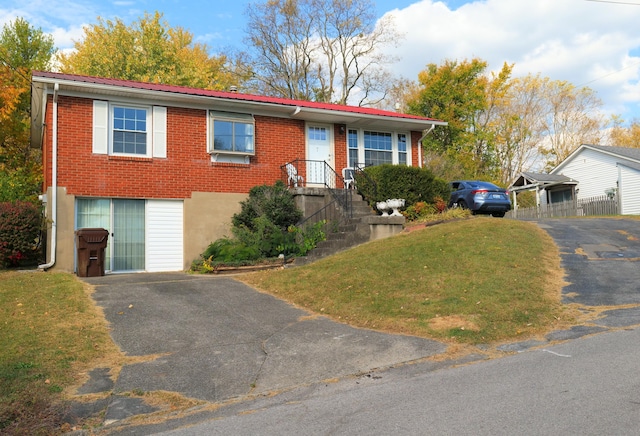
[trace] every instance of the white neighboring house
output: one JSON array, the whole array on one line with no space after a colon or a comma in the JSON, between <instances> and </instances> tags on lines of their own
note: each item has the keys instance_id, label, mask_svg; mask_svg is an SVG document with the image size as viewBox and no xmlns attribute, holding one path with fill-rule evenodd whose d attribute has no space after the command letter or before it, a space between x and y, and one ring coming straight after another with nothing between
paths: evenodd
<instances>
[{"instance_id":1,"label":"white neighboring house","mask_svg":"<svg viewBox=\"0 0 640 436\"><path fill-rule=\"evenodd\" d=\"M583 144L572 153L548 174L523 172L518 177L507 189L512 193L514 209L518 209L516 193L527 191L535 191L537 207L544 209L551 204L561 203L570 200L583 200L607 196L611 197L618 195L619 205L619 213L627 215L640 214L640 148L629 148Z\"/></svg>"},{"instance_id":2,"label":"white neighboring house","mask_svg":"<svg viewBox=\"0 0 640 436\"><path fill-rule=\"evenodd\" d=\"M582 199L618 193L620 204L620 213L625 215L640 214L640 148L631 148L583 144L550 172L551 175L564 176L578 183L575 187L575 195L577 199ZM565 189L574 189L571 185Z\"/></svg>"}]
</instances>

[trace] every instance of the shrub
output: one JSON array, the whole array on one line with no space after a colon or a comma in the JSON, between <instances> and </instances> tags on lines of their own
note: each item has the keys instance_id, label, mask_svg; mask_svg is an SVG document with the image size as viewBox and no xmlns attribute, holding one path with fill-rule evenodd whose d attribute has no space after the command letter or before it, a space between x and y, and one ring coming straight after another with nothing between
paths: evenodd
<instances>
[{"instance_id":1,"label":"shrub","mask_svg":"<svg viewBox=\"0 0 640 436\"><path fill-rule=\"evenodd\" d=\"M250 247L237 240L226 238L221 238L209 245L209 246L201 256L205 259L210 259L225 263L234 263L255 260L260 258L260 253L256 247Z\"/></svg>"},{"instance_id":2,"label":"shrub","mask_svg":"<svg viewBox=\"0 0 640 436\"><path fill-rule=\"evenodd\" d=\"M436 196L437 197L434 197L435 208L436 208L438 213L443 213L447 207L447 201L445 201L442 197L438 196Z\"/></svg>"},{"instance_id":3,"label":"shrub","mask_svg":"<svg viewBox=\"0 0 640 436\"><path fill-rule=\"evenodd\" d=\"M402 212L405 217L410 221L416 221L424 218L429 215L436 213L436 207L427 203L423 201L409 206Z\"/></svg>"},{"instance_id":4,"label":"shrub","mask_svg":"<svg viewBox=\"0 0 640 436\"><path fill-rule=\"evenodd\" d=\"M421 202L435 204L438 198L449 198L450 189L446 181L435 177L431 171L425 168L410 167L402 165L394 165L387 164L365 168L365 172L372 182L363 177L358 178L358 190L369 202L373 206L377 202L392 198L405 198L405 205L412 205Z\"/></svg>"},{"instance_id":5,"label":"shrub","mask_svg":"<svg viewBox=\"0 0 640 436\"><path fill-rule=\"evenodd\" d=\"M291 225L288 232L296 235L294 245L287 248L287 253L297 255L306 256L308 252L315 248L319 242L326 240L326 235L324 228L327 223L327 220L322 220L307 228L303 229Z\"/></svg>"},{"instance_id":6,"label":"shrub","mask_svg":"<svg viewBox=\"0 0 640 436\"><path fill-rule=\"evenodd\" d=\"M232 221L233 225L232 232L238 241L248 247L255 247L262 258L277 257L285 248L295 245L295 235L287 230L299 221L303 215L296 205L293 196L282 181L277 181L273 186L263 185L254 187L250 190L248 199L241 203L241 211L233 216Z\"/></svg>"},{"instance_id":7,"label":"shrub","mask_svg":"<svg viewBox=\"0 0 640 436\"><path fill-rule=\"evenodd\" d=\"M261 215L256 218L252 221L251 228L243 224L232 228L232 232L239 242L247 246L253 247L259 252L260 256L265 258L276 257L282 252L282 247L288 247L295 244L295 236L288 231L288 228L283 229L271 222L267 216Z\"/></svg>"},{"instance_id":8,"label":"shrub","mask_svg":"<svg viewBox=\"0 0 640 436\"><path fill-rule=\"evenodd\" d=\"M192 270L204 272L213 272L219 264L236 266L253 264L260 260L277 257L281 254L288 256L305 255L316 246L317 242L326 238L323 229L325 222L320 222L304 230L295 226L304 215L296 206L293 196L282 181L277 181L274 186L263 185L252 188L247 199L241 203L241 211L232 217L232 228L233 238L223 238L211 243L201 256L201 260L193 262Z\"/></svg>"},{"instance_id":9,"label":"shrub","mask_svg":"<svg viewBox=\"0 0 640 436\"><path fill-rule=\"evenodd\" d=\"M40 207L34 203L20 201L15 202L10 202L0 203L0 267L17 266L23 262L32 260L37 257L37 241L41 227L41 214Z\"/></svg>"},{"instance_id":10,"label":"shrub","mask_svg":"<svg viewBox=\"0 0 640 436\"><path fill-rule=\"evenodd\" d=\"M241 203L241 211L233 216L232 221L234 227L245 227L250 230L254 230L258 224L254 220L259 217L264 217L270 222L282 230L286 230L290 225L294 225L302 218L303 214L296 206L293 196L282 181L277 181L273 186L265 185L255 186L250 190L248 199Z\"/></svg>"}]
</instances>

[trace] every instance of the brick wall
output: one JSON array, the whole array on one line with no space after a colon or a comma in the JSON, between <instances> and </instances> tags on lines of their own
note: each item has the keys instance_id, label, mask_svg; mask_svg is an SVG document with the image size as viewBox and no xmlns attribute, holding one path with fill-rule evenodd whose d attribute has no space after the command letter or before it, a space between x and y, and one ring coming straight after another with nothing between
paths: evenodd
<instances>
[{"instance_id":1,"label":"brick wall","mask_svg":"<svg viewBox=\"0 0 640 436\"><path fill-rule=\"evenodd\" d=\"M262 184L271 184L281 178L280 165L295 159L305 159L305 126L303 121L257 116L255 120L256 155L250 158L250 164L214 163L207 152L206 133L206 110L167 107L167 158L141 158L92 154L92 99L60 96L58 100L58 186L67 187L67 194L85 196L158 198L189 198L193 192L247 193L251 187ZM49 127L45 141L46 186L51 186L51 130ZM48 104L47 125L51 125L51 104Z\"/></svg>"},{"instance_id":2,"label":"brick wall","mask_svg":"<svg viewBox=\"0 0 640 436\"><path fill-rule=\"evenodd\" d=\"M420 167L419 156L418 150L420 146L419 141L422 136L422 132L418 132L412 131L410 141L411 139L411 160L412 166L416 167Z\"/></svg>"},{"instance_id":3,"label":"brick wall","mask_svg":"<svg viewBox=\"0 0 640 436\"><path fill-rule=\"evenodd\" d=\"M255 116L255 156L251 156L249 164L214 163L207 152L206 135L206 110L167 107L167 158L141 158L92 154L92 121L93 103L91 99L63 96L58 98L58 185L66 188L69 195L84 196L158 198L189 198L193 192L246 193L255 185L272 184L282 177L280 166L289 161L305 158L305 121L261 116ZM50 96L46 118L47 126L43 146L43 162L46 169L45 187L51 186L51 159L52 105ZM347 162L346 131L341 133L340 124L334 126L335 158L335 168L338 174ZM412 132L412 161L414 166L418 166L417 143L421 132ZM306 179L303 165L300 169L302 176Z\"/></svg>"},{"instance_id":4,"label":"brick wall","mask_svg":"<svg viewBox=\"0 0 640 436\"><path fill-rule=\"evenodd\" d=\"M347 155L347 148L346 143L347 139L346 126L341 124L336 124L333 126L334 130L334 141L336 145L335 150L334 160L335 164L335 171L341 176L342 169L346 167L348 162ZM343 131L340 131L342 127ZM338 146L339 143L342 146Z\"/></svg>"}]
</instances>

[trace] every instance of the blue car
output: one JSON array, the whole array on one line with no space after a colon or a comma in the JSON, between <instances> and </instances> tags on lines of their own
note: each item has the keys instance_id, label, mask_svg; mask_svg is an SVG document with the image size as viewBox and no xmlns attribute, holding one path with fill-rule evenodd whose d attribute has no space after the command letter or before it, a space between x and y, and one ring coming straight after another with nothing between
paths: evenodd
<instances>
[{"instance_id":1,"label":"blue car","mask_svg":"<svg viewBox=\"0 0 640 436\"><path fill-rule=\"evenodd\" d=\"M508 191L493 184L488 182L478 181L455 181L450 183L451 189L451 194L449 202L449 207L459 207L464 209L468 209L474 214L490 214L495 217L504 217L505 213L512 209Z\"/></svg>"}]
</instances>

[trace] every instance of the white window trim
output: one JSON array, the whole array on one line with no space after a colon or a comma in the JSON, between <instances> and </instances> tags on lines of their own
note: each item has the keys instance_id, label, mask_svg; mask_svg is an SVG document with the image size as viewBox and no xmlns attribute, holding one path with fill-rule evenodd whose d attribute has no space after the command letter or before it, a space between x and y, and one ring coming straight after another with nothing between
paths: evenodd
<instances>
[{"instance_id":1,"label":"white window trim","mask_svg":"<svg viewBox=\"0 0 640 436\"><path fill-rule=\"evenodd\" d=\"M137 105L97 100L93 100L92 152L95 154L105 154L117 156L167 158L167 108L160 106ZM147 154L113 153L113 108L116 107L129 107L141 109L145 109L147 113Z\"/></svg>"},{"instance_id":2,"label":"white window trim","mask_svg":"<svg viewBox=\"0 0 640 436\"><path fill-rule=\"evenodd\" d=\"M207 114L207 151L212 157L212 161L215 162L239 161L236 163L245 163L250 156L254 156L256 147L255 122L255 117L251 114L238 113L209 110ZM213 132L214 120L220 120L234 122L241 122L253 125L253 152L244 152L221 150L216 150L213 148L214 144L214 136Z\"/></svg>"},{"instance_id":3,"label":"white window trim","mask_svg":"<svg viewBox=\"0 0 640 436\"><path fill-rule=\"evenodd\" d=\"M152 157L153 137L153 114L151 106L124 104L114 102L109 104L109 154L115 156L140 157ZM121 108L142 109L146 111L146 153L142 154L132 153L114 152L113 147L114 118L114 111L116 107Z\"/></svg>"},{"instance_id":4,"label":"white window trim","mask_svg":"<svg viewBox=\"0 0 640 436\"><path fill-rule=\"evenodd\" d=\"M392 165L399 165L398 134L405 134L407 149L406 148L407 159L406 166L412 166L412 153L411 132L403 131L399 131L377 130L373 128L359 129L347 127L347 157L349 152L348 133L351 129L357 131L358 153L358 163L365 163L364 131L380 133L391 134L392 146Z\"/></svg>"}]
</instances>

